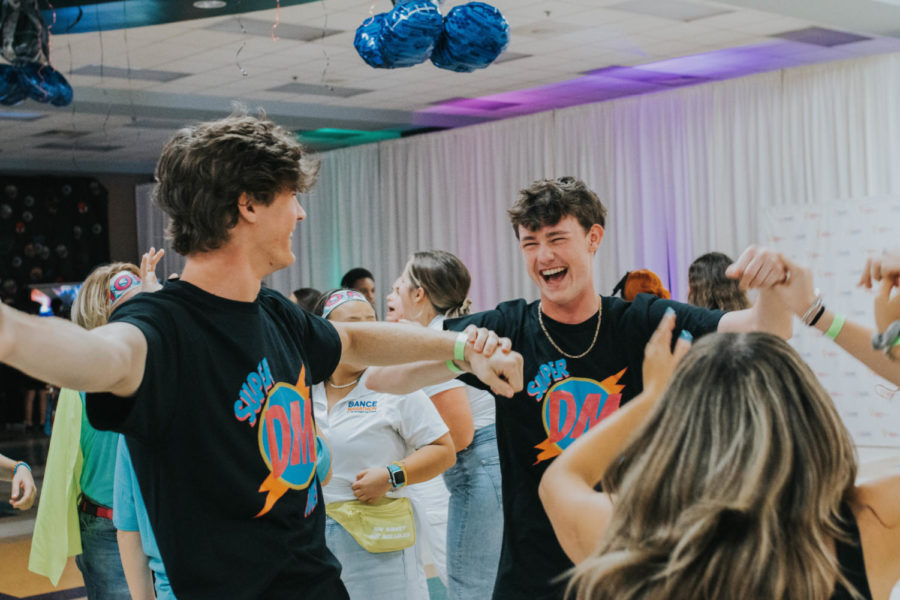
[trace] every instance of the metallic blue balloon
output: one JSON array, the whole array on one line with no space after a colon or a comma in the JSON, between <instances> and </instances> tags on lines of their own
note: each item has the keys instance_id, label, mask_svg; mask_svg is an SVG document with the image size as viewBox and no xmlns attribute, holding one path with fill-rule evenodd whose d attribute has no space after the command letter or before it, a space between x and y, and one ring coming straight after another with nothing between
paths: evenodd
<instances>
[{"instance_id":1,"label":"metallic blue balloon","mask_svg":"<svg viewBox=\"0 0 900 600\"><path fill-rule=\"evenodd\" d=\"M0 104L8 106L15 105L25 100L27 93L24 88L20 83L16 69L8 65L0 64Z\"/></svg>"},{"instance_id":2,"label":"metallic blue balloon","mask_svg":"<svg viewBox=\"0 0 900 600\"><path fill-rule=\"evenodd\" d=\"M33 100L44 103L51 103L56 106L64 106L71 103L73 96L72 88L64 76L50 66L39 63L27 63L16 66L20 83L27 93Z\"/></svg>"},{"instance_id":3,"label":"metallic blue balloon","mask_svg":"<svg viewBox=\"0 0 900 600\"><path fill-rule=\"evenodd\" d=\"M497 8L483 2L472 2L451 9L444 21L443 32L431 56L432 63L437 67L459 72L469 72L489 66L507 47L509 40L509 24Z\"/></svg>"},{"instance_id":4,"label":"metallic blue balloon","mask_svg":"<svg viewBox=\"0 0 900 600\"><path fill-rule=\"evenodd\" d=\"M73 96L73 91L71 86L64 76L58 70L52 69L52 73L48 77L55 86L56 90L55 96L49 102L55 106L67 106L72 102Z\"/></svg>"},{"instance_id":5,"label":"metallic blue balloon","mask_svg":"<svg viewBox=\"0 0 900 600\"><path fill-rule=\"evenodd\" d=\"M412 66L423 62L429 58L442 31L443 19L436 3L432 0L411 0L411 1L396 5L388 14L381 34L383 51L388 68Z\"/></svg>"},{"instance_id":6,"label":"metallic blue balloon","mask_svg":"<svg viewBox=\"0 0 900 600\"><path fill-rule=\"evenodd\" d=\"M49 78L52 67L45 66L40 63L24 63L16 66L18 73L20 82L28 94L31 99L39 102L46 103L53 99L56 95L56 86Z\"/></svg>"},{"instance_id":7,"label":"metallic blue balloon","mask_svg":"<svg viewBox=\"0 0 900 600\"><path fill-rule=\"evenodd\" d=\"M366 63L375 68L387 68L386 60L384 56L383 48L382 31L386 17L386 13L379 13L368 19L362 24L357 29L354 41L354 45L359 55Z\"/></svg>"}]
</instances>

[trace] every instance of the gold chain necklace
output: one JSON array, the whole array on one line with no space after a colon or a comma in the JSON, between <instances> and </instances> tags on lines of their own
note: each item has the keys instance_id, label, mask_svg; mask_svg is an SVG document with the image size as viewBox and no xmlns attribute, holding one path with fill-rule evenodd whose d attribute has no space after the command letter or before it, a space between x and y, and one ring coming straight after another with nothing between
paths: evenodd
<instances>
[{"instance_id":1,"label":"gold chain necklace","mask_svg":"<svg viewBox=\"0 0 900 600\"><path fill-rule=\"evenodd\" d=\"M542 303L539 301L538 312L538 318L541 329L553 347L564 356L571 359L578 359L587 355L593 348L598 337L602 313L602 297L598 309L597 325L591 344L583 353L576 355L568 354L559 347L552 338L544 324L542 317Z\"/></svg>"}]
</instances>

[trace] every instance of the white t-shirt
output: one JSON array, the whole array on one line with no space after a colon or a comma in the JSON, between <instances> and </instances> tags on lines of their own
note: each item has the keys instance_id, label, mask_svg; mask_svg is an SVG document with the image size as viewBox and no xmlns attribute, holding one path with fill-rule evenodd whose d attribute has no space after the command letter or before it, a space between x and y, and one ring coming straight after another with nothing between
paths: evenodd
<instances>
[{"instance_id":1,"label":"white t-shirt","mask_svg":"<svg viewBox=\"0 0 900 600\"><path fill-rule=\"evenodd\" d=\"M447 390L456 388L464 387L467 394L473 418L474 430L476 431L495 422L495 399L490 392L467 385L456 378L443 383L424 387L422 391L430 397ZM444 316L438 315L427 326L432 329L443 330Z\"/></svg>"},{"instance_id":2,"label":"white t-shirt","mask_svg":"<svg viewBox=\"0 0 900 600\"><path fill-rule=\"evenodd\" d=\"M346 397L337 402L329 413L324 383L315 384L311 390L316 423L326 438L332 454L332 479L323 489L325 502L330 503L355 499L351 486L360 471L373 467L385 468L393 462L402 460L417 449L433 442L449 431L429 398L421 390L405 395L395 395L376 392L366 388L366 372L359 383ZM405 496L405 488L387 494L391 497Z\"/></svg>"}]
</instances>

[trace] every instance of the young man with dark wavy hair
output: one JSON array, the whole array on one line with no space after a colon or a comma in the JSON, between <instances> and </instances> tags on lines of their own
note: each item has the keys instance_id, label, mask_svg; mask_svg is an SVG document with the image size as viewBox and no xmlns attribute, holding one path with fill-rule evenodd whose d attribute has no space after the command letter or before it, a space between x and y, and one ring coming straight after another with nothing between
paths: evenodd
<instances>
[{"instance_id":1,"label":"young man with dark wavy hair","mask_svg":"<svg viewBox=\"0 0 900 600\"><path fill-rule=\"evenodd\" d=\"M765 330L788 338L791 333L791 313L770 288L786 278L779 256L763 249L749 248L734 266L733 273L745 286L760 287L760 301L751 309L728 314L701 309L644 293L633 302L596 294L593 261L605 232L607 210L595 193L573 176L537 181L521 192L515 205L508 212L528 273L540 291L540 300L529 303L522 299L500 303L495 309L444 322L446 329L459 331L470 325L482 326L510 339L512 348L524 355L524 389L511 398L496 397L496 426L501 468L504 515L504 535L499 569L493 595L495 599L540 600L561 598L566 583L560 578L572 565L559 544L538 496L539 482L548 465L576 439L642 391L643 348L668 308L676 311L678 326L696 336L716 330ZM437 364L384 368L369 375L369 386L398 393L448 378ZM484 387L464 375L466 383Z\"/></svg>"},{"instance_id":2,"label":"young man with dark wavy hair","mask_svg":"<svg viewBox=\"0 0 900 600\"><path fill-rule=\"evenodd\" d=\"M87 331L59 320L32 318L4 307L0 311L0 360L53 384L89 392L86 411L94 426L124 433L155 537L175 595L179 599L346 598L338 563L324 543L324 510L319 481L326 479L327 467L317 472L317 445L309 389L330 375L340 361L357 365L388 364L423 359L459 359L456 364L475 371L499 392L509 394L521 386L521 357L496 354L488 359L474 351L466 336L409 326L368 323L331 324L303 310L278 293L260 286L263 277L294 262L290 236L305 213L295 196L312 188L317 168L291 134L265 119L242 114L180 130L163 150L157 169L157 201L170 219L169 232L176 250L187 257L181 277L154 294L139 294L112 314L109 325Z\"/></svg>"}]
</instances>

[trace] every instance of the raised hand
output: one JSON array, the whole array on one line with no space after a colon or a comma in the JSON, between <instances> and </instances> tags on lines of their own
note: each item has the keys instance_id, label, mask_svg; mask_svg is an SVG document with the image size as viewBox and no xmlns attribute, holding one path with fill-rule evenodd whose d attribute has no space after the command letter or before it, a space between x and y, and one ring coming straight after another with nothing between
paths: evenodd
<instances>
[{"instance_id":1,"label":"raised hand","mask_svg":"<svg viewBox=\"0 0 900 600\"><path fill-rule=\"evenodd\" d=\"M141 292L154 292L162 288L156 275L155 270L158 263L164 255L165 249L156 250L152 246L147 253L143 254L140 266L141 282L142 280Z\"/></svg>"},{"instance_id":2,"label":"raised hand","mask_svg":"<svg viewBox=\"0 0 900 600\"><path fill-rule=\"evenodd\" d=\"M677 364L690 348L692 337L685 329L677 341L673 351L671 342L676 319L673 309L668 309L645 347L643 366L642 365L644 390L648 392L661 393L665 388Z\"/></svg>"},{"instance_id":3,"label":"raised hand","mask_svg":"<svg viewBox=\"0 0 900 600\"><path fill-rule=\"evenodd\" d=\"M783 257L773 250L764 247L750 246L743 252L735 262L726 269L726 277L739 280L740 287L744 290L756 288L769 288L787 282L788 274Z\"/></svg>"},{"instance_id":4,"label":"raised hand","mask_svg":"<svg viewBox=\"0 0 900 600\"><path fill-rule=\"evenodd\" d=\"M858 285L871 289L873 286L873 282L881 281L887 279L895 287L900 287L900 250L884 250L880 256L868 259Z\"/></svg>"}]
</instances>

